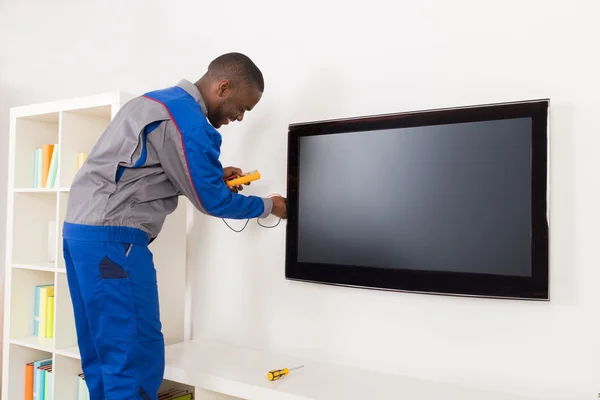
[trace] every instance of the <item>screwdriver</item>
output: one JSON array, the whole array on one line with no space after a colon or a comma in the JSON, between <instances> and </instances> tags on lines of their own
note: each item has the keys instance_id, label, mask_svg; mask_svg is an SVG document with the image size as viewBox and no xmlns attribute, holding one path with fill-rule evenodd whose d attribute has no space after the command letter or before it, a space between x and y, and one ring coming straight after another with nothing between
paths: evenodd
<instances>
[{"instance_id":1,"label":"screwdriver","mask_svg":"<svg viewBox=\"0 0 600 400\"><path fill-rule=\"evenodd\" d=\"M274 381L279 379L283 376L288 375L290 371L296 370L305 367L303 366L304 365L292 368L285 368L277 370L272 370L268 372L267 377L270 381Z\"/></svg>"}]
</instances>

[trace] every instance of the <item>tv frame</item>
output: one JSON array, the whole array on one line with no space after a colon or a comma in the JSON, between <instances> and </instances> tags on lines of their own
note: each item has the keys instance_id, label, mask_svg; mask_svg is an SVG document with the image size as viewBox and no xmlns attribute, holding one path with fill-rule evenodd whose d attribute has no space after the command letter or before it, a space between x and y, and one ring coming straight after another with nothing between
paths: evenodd
<instances>
[{"instance_id":1,"label":"tv frame","mask_svg":"<svg viewBox=\"0 0 600 400\"><path fill-rule=\"evenodd\" d=\"M549 242L548 189L549 99L532 100L427 110L290 124L288 129L287 188L287 204L288 220L286 230L285 277L289 280L369 289L444 295L529 300L549 300ZM531 178L532 212L531 217L532 275L528 277L437 271L412 270L313 263L301 263L297 261L299 175L299 138L309 136L448 124L518 118L527 117L532 118L532 161Z\"/></svg>"}]
</instances>

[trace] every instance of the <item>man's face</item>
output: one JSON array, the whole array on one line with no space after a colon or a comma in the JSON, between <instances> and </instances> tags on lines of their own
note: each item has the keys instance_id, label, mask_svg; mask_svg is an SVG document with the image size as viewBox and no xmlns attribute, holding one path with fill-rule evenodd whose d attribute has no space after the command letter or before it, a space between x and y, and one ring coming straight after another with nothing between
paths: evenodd
<instances>
[{"instance_id":1,"label":"man's face","mask_svg":"<svg viewBox=\"0 0 600 400\"><path fill-rule=\"evenodd\" d=\"M209 121L215 128L219 128L223 125L226 125L234 121L242 121L246 111L251 111L260 100L263 94L254 86L242 85L233 88L228 80L220 81L213 93L213 100L207 103Z\"/></svg>"}]
</instances>

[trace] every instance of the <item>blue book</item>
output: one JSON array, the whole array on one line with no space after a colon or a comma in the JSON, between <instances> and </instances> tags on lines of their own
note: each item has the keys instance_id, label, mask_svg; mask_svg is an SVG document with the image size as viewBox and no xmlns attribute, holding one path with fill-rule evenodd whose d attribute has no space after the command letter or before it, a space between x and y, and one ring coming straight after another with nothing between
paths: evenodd
<instances>
[{"instance_id":1,"label":"blue book","mask_svg":"<svg viewBox=\"0 0 600 400\"><path fill-rule=\"evenodd\" d=\"M40 287L41 286L36 286L35 291L35 299L34 324L33 335L38 337L39 323L39 316L40 318L39 311Z\"/></svg>"},{"instance_id":2,"label":"blue book","mask_svg":"<svg viewBox=\"0 0 600 400\"><path fill-rule=\"evenodd\" d=\"M38 373L38 388L36 392L37 393L37 397L33 397L40 400L44 400L45 398L45 390L46 386L45 383L46 375L44 370L40 368L38 368L36 372Z\"/></svg>"},{"instance_id":3,"label":"blue book","mask_svg":"<svg viewBox=\"0 0 600 400\"><path fill-rule=\"evenodd\" d=\"M41 370L39 367L51 364L53 360L51 358L47 359L39 360L34 362L34 387L33 400L43 400L45 391L45 371Z\"/></svg>"}]
</instances>

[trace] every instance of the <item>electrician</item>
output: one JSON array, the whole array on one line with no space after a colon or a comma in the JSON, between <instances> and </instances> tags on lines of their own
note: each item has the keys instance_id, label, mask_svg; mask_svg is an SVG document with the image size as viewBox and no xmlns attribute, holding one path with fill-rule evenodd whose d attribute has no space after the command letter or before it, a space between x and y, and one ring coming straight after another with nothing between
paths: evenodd
<instances>
[{"instance_id":1,"label":"electrician","mask_svg":"<svg viewBox=\"0 0 600 400\"><path fill-rule=\"evenodd\" d=\"M267 198L240 195L239 188L229 189L223 180L243 172L237 167L223 168L219 160L222 137L216 129L233 121L240 121L261 99L264 88L263 74L248 57L239 53L227 53L213 60L204 75L195 83L183 80L173 87L151 92L127 102L119 111L90 153L71 186L66 219L63 228L64 254L85 381L89 389L91 400L155 400L164 375L164 343L160 320L156 274L148 244L157 237L167 216L177 208L179 194L188 197L197 209L210 216L235 219L263 218L271 214L286 219L286 202L282 196Z\"/></svg>"}]
</instances>

